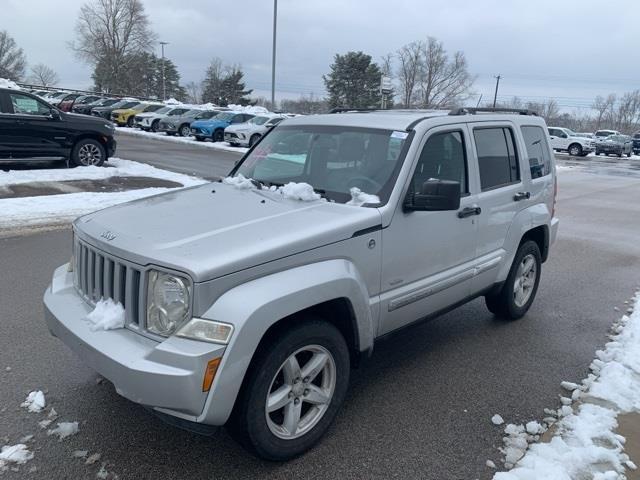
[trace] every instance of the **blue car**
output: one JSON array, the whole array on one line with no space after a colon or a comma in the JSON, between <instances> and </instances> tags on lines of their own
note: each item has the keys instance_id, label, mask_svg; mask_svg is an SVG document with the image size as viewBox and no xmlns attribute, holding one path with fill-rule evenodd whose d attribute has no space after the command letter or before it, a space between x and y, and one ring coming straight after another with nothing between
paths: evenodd
<instances>
[{"instance_id":1,"label":"blue car","mask_svg":"<svg viewBox=\"0 0 640 480\"><path fill-rule=\"evenodd\" d=\"M210 119L197 120L191 123L191 134L199 141L203 141L207 138L211 138L215 142L224 141L224 129L232 124L244 123L255 116L251 114L231 112L223 112Z\"/></svg>"}]
</instances>

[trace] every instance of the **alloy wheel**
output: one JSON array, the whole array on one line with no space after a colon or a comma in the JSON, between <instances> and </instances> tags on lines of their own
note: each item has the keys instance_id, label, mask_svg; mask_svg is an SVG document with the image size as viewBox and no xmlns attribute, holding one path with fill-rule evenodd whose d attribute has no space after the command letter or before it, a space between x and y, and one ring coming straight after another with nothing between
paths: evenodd
<instances>
[{"instance_id":1,"label":"alloy wheel","mask_svg":"<svg viewBox=\"0 0 640 480\"><path fill-rule=\"evenodd\" d=\"M90 166L99 164L102 159L102 154L100 150L95 144L88 143L81 146L78 152L78 157L82 165L86 166Z\"/></svg>"},{"instance_id":2,"label":"alloy wheel","mask_svg":"<svg viewBox=\"0 0 640 480\"><path fill-rule=\"evenodd\" d=\"M537 266L535 257L531 254L527 254L522 260L518 268L515 278L514 289L513 287L514 301L515 305L520 308L524 306L529 300L534 289L537 276Z\"/></svg>"}]
</instances>

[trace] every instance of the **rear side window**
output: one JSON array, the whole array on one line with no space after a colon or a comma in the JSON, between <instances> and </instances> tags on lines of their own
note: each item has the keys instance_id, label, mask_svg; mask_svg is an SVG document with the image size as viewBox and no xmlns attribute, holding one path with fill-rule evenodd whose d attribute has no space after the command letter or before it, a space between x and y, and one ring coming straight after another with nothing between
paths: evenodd
<instances>
[{"instance_id":1,"label":"rear side window","mask_svg":"<svg viewBox=\"0 0 640 480\"><path fill-rule=\"evenodd\" d=\"M40 102L32 97L17 93L9 93L9 98L13 108L13 113L18 114L41 115L49 115L51 112L50 107Z\"/></svg>"},{"instance_id":2,"label":"rear side window","mask_svg":"<svg viewBox=\"0 0 640 480\"><path fill-rule=\"evenodd\" d=\"M522 126L521 130L525 141L532 179L539 178L551 174L551 161L549 149L544 131L541 127L535 126Z\"/></svg>"},{"instance_id":3,"label":"rear side window","mask_svg":"<svg viewBox=\"0 0 640 480\"><path fill-rule=\"evenodd\" d=\"M483 191L508 185L519 181L520 179L517 156L514 144L513 134L510 128L500 127L495 128L478 128L474 129L474 137L475 141L480 173L481 187Z\"/></svg>"},{"instance_id":4,"label":"rear side window","mask_svg":"<svg viewBox=\"0 0 640 480\"><path fill-rule=\"evenodd\" d=\"M462 133L458 131L433 134L427 141L422 151L413 177L412 184L414 191L420 192L424 182L431 179L450 180L460 182L461 194L468 193L467 180L465 147Z\"/></svg>"}]
</instances>

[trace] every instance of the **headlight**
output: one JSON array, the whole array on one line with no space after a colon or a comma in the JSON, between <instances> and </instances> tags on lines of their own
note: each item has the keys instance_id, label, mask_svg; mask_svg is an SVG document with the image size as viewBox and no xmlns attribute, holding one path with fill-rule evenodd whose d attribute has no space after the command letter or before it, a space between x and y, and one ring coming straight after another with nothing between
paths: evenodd
<instances>
[{"instance_id":1,"label":"headlight","mask_svg":"<svg viewBox=\"0 0 640 480\"><path fill-rule=\"evenodd\" d=\"M228 344L233 331L233 326L229 324L200 318L193 318L177 331L176 336L197 340L223 344Z\"/></svg>"},{"instance_id":2,"label":"headlight","mask_svg":"<svg viewBox=\"0 0 640 480\"><path fill-rule=\"evenodd\" d=\"M172 335L184 322L189 314L191 287L190 281L182 277L152 270L149 274L149 279L147 291L147 329L153 333L164 336Z\"/></svg>"}]
</instances>

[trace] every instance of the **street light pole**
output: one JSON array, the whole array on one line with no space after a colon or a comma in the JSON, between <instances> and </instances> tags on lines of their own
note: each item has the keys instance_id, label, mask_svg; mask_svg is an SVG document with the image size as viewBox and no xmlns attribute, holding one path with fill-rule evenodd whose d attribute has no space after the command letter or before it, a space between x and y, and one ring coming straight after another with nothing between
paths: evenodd
<instances>
[{"instance_id":1,"label":"street light pole","mask_svg":"<svg viewBox=\"0 0 640 480\"><path fill-rule=\"evenodd\" d=\"M501 79L501 75L500 74L495 77L496 79L496 85L495 90L493 104L494 109L496 105L498 91L500 79Z\"/></svg>"},{"instance_id":2,"label":"street light pole","mask_svg":"<svg viewBox=\"0 0 640 480\"><path fill-rule=\"evenodd\" d=\"M271 102L272 106L271 108L275 110L275 76L276 54L276 39L277 17L277 0L274 0L273 28L273 36L272 59L272 74L271 97Z\"/></svg>"},{"instance_id":3,"label":"street light pole","mask_svg":"<svg viewBox=\"0 0 640 480\"><path fill-rule=\"evenodd\" d=\"M164 46L168 44L168 42L160 41L161 48L162 54L161 53L162 59L162 82L163 96L163 100L166 100L166 94L165 73L165 63Z\"/></svg>"}]
</instances>

